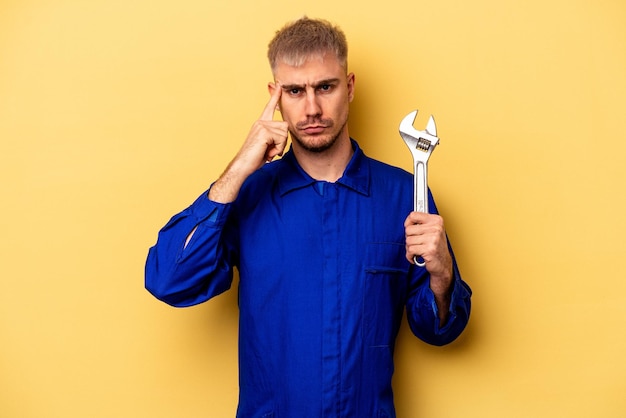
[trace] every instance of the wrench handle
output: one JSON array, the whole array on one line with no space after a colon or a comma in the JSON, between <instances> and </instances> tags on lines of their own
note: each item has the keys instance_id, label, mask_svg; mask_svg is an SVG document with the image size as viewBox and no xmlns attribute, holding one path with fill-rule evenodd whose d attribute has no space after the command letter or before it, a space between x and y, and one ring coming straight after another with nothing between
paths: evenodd
<instances>
[{"instance_id":1,"label":"wrench handle","mask_svg":"<svg viewBox=\"0 0 626 418\"><path fill-rule=\"evenodd\" d=\"M423 161L418 161L415 166L414 175L414 210L418 212L427 213L429 212L427 178L427 163Z\"/></svg>"},{"instance_id":2,"label":"wrench handle","mask_svg":"<svg viewBox=\"0 0 626 418\"><path fill-rule=\"evenodd\" d=\"M414 209L416 212L429 213L427 177L427 161L417 161L415 165L414 174ZM421 257L414 256L414 261L417 266L424 267L425 263Z\"/></svg>"}]
</instances>

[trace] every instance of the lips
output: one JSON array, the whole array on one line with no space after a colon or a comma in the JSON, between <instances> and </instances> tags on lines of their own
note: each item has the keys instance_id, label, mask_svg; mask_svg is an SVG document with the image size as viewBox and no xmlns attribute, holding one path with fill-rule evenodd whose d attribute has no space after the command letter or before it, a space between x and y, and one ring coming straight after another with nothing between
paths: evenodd
<instances>
[{"instance_id":1,"label":"lips","mask_svg":"<svg viewBox=\"0 0 626 418\"><path fill-rule=\"evenodd\" d=\"M304 132L309 135L314 135L322 133L326 128L325 126L315 125L317 126L308 126L301 129Z\"/></svg>"},{"instance_id":2,"label":"lips","mask_svg":"<svg viewBox=\"0 0 626 418\"><path fill-rule=\"evenodd\" d=\"M300 131L308 135L317 135L323 133L327 129L333 126L333 119L312 118L307 120L300 122L296 124L296 128Z\"/></svg>"}]
</instances>

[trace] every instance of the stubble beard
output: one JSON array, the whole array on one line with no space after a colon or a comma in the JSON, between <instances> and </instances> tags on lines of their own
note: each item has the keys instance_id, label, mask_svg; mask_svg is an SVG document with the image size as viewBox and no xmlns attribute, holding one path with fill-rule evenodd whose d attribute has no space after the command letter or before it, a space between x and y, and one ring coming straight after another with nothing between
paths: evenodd
<instances>
[{"instance_id":1,"label":"stubble beard","mask_svg":"<svg viewBox=\"0 0 626 418\"><path fill-rule=\"evenodd\" d=\"M297 143L301 148L311 153L315 153L317 154L322 153L332 148L339 138L343 131L347 123L347 118L343 122L340 128L336 131L320 137L315 137L314 141L307 141L298 135L295 130L289 130L293 141ZM327 119L323 119L318 121L328 128L332 128L334 125L334 121ZM300 125L304 126L308 124L303 122L296 125L297 129Z\"/></svg>"}]
</instances>

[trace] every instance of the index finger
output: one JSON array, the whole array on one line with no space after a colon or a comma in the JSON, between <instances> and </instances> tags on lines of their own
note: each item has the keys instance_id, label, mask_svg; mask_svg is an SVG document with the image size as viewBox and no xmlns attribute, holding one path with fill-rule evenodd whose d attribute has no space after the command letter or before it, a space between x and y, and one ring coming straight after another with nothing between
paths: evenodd
<instances>
[{"instance_id":1,"label":"index finger","mask_svg":"<svg viewBox=\"0 0 626 418\"><path fill-rule=\"evenodd\" d=\"M273 86L274 89L272 93L269 101L263 111L261 115L260 120L273 120L273 116L277 105L281 95L282 89L279 83L270 83L269 86Z\"/></svg>"},{"instance_id":2,"label":"index finger","mask_svg":"<svg viewBox=\"0 0 626 418\"><path fill-rule=\"evenodd\" d=\"M405 220L404 226L407 227L412 225L421 224L425 223L425 218L426 214L422 212L413 211L409 213L409 214Z\"/></svg>"}]
</instances>

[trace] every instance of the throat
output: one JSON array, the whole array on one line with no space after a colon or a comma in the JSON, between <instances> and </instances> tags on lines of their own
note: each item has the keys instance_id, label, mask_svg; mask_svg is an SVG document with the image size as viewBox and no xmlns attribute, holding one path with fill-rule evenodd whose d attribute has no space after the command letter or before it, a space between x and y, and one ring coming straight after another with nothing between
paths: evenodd
<instances>
[{"instance_id":1,"label":"throat","mask_svg":"<svg viewBox=\"0 0 626 418\"><path fill-rule=\"evenodd\" d=\"M346 142L347 147L343 145L334 147L322 152L312 152L298 147L294 147L294 153L297 160L304 171L315 180L325 182L334 183L342 177L348 164L354 153L349 138Z\"/></svg>"}]
</instances>

